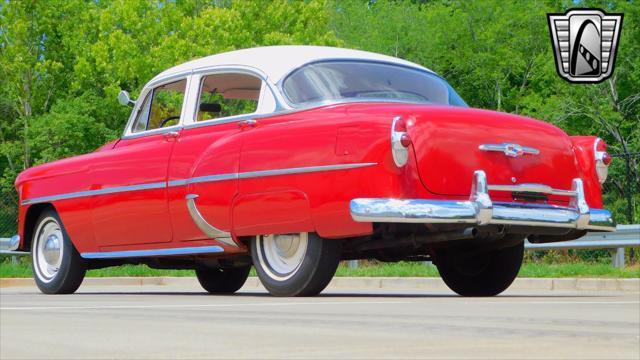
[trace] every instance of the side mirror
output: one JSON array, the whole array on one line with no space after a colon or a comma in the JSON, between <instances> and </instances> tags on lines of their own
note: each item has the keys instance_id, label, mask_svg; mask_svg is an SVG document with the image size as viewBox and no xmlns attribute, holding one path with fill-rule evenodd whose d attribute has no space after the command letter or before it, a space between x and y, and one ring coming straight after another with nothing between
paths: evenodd
<instances>
[{"instance_id":1,"label":"side mirror","mask_svg":"<svg viewBox=\"0 0 640 360\"><path fill-rule=\"evenodd\" d=\"M118 100L121 105L125 106L129 105L131 106L135 105L136 102L130 99L129 93L125 90L123 90L119 93L118 98Z\"/></svg>"}]
</instances>

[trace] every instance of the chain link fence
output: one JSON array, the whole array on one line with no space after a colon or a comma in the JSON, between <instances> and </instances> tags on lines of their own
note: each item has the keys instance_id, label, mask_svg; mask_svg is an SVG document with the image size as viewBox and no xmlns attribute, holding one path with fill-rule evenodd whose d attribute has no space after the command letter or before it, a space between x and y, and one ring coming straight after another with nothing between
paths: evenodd
<instances>
[{"instance_id":1,"label":"chain link fence","mask_svg":"<svg viewBox=\"0 0 640 360\"><path fill-rule=\"evenodd\" d=\"M603 185L603 195L604 207L611 210L618 224L640 224L640 177L638 171L638 164L640 160L640 153L619 153L611 154L613 161L609 169L609 177ZM640 267L640 249L636 248L629 249L574 249L531 251L525 253L525 262L530 263L553 264L579 263L602 264L612 264L612 252L616 251L620 256L624 256L624 265Z\"/></svg>"},{"instance_id":2,"label":"chain link fence","mask_svg":"<svg viewBox=\"0 0 640 360\"><path fill-rule=\"evenodd\" d=\"M17 222L18 200L17 195L14 188L8 187L0 187L0 238L11 237L17 233Z\"/></svg>"}]
</instances>

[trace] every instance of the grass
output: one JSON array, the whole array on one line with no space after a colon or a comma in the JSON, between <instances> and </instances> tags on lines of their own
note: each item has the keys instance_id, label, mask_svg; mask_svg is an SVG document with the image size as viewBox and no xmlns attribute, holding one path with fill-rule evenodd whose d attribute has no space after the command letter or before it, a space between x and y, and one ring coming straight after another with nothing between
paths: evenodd
<instances>
[{"instance_id":1,"label":"grass","mask_svg":"<svg viewBox=\"0 0 640 360\"><path fill-rule=\"evenodd\" d=\"M546 264L542 263L524 263L519 273L520 277L550 278L563 277L592 277L615 278L640 278L640 263L622 268L614 268L610 264L600 263L573 262L569 263ZM374 264L366 263L354 269L349 268L345 265L340 265L335 276L350 277L439 277L438 272L435 266L426 265L419 262L403 262L399 263L378 263ZM190 270L164 270L152 269L143 265L124 265L115 267L88 271L87 277L144 277L167 276L177 277L184 276L194 276L194 272ZM32 277L31 263L25 262L14 264L5 261L0 263L0 278L25 277ZM252 269L251 275L255 277L255 270Z\"/></svg>"}]
</instances>

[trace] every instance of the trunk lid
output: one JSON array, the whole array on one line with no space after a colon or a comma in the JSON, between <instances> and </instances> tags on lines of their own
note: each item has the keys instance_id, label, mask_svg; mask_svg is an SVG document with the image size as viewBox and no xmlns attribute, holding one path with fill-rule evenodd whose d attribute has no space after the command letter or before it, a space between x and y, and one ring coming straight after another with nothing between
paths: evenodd
<instances>
[{"instance_id":1,"label":"trunk lid","mask_svg":"<svg viewBox=\"0 0 640 360\"><path fill-rule=\"evenodd\" d=\"M545 184L557 189L570 189L573 178L578 176L577 167L570 139L562 130L548 123L511 114L475 109L444 107L424 107L408 117L408 131L412 140L422 183L431 192L436 194L469 196L471 186L472 175L475 170L485 170L489 184L513 185L527 183L538 183ZM506 143L529 147L539 151L539 154L526 154L515 157L506 155L503 151L484 151L478 148L482 145L501 145ZM495 194L500 198L511 197L511 194ZM566 197L554 198L555 200L568 201Z\"/></svg>"}]
</instances>

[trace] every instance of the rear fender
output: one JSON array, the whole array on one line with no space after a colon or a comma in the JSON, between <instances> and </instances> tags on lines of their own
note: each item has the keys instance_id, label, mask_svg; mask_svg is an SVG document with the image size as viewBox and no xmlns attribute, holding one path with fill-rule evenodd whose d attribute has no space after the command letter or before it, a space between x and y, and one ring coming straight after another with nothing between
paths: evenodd
<instances>
[{"instance_id":1,"label":"rear fender","mask_svg":"<svg viewBox=\"0 0 640 360\"><path fill-rule=\"evenodd\" d=\"M585 195L588 205L593 208L603 208L601 187L596 173L594 153L594 143L598 138L594 136L570 136L571 139L581 179L583 179Z\"/></svg>"},{"instance_id":2,"label":"rear fender","mask_svg":"<svg viewBox=\"0 0 640 360\"><path fill-rule=\"evenodd\" d=\"M311 217L311 210L309 202L305 193L291 190L292 191L279 191L242 195L236 198L233 205L233 228L235 236L244 236L258 234L271 234L299 232L312 232L316 230Z\"/></svg>"}]
</instances>

